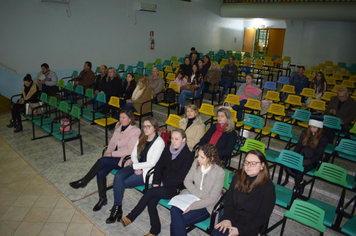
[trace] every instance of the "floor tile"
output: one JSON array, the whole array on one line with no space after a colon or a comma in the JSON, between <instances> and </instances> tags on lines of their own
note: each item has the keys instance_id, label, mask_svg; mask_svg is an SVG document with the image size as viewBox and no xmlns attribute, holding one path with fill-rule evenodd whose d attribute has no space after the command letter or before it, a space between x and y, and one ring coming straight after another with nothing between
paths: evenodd
<instances>
[{"instance_id":1,"label":"floor tile","mask_svg":"<svg viewBox=\"0 0 356 236\"><path fill-rule=\"evenodd\" d=\"M49 218L48 218L47 222L56 222L67 223L71 222L71 220L73 216L75 209L57 208L55 208L52 212Z\"/></svg>"},{"instance_id":2,"label":"floor tile","mask_svg":"<svg viewBox=\"0 0 356 236\"><path fill-rule=\"evenodd\" d=\"M78 223L72 223L74 222L70 223L67 231L65 235L68 236L88 235L90 235L92 231L93 226L92 224Z\"/></svg>"},{"instance_id":3,"label":"floor tile","mask_svg":"<svg viewBox=\"0 0 356 236\"><path fill-rule=\"evenodd\" d=\"M18 227L14 233L13 236L37 236L40 232L44 224L43 222L22 222Z\"/></svg>"},{"instance_id":4,"label":"floor tile","mask_svg":"<svg viewBox=\"0 0 356 236\"><path fill-rule=\"evenodd\" d=\"M68 223L49 222L45 223L42 229L39 234L39 236L64 236L68 228L69 224L70 223Z\"/></svg>"},{"instance_id":5,"label":"floor tile","mask_svg":"<svg viewBox=\"0 0 356 236\"><path fill-rule=\"evenodd\" d=\"M13 234L17 228L21 223L20 221L1 221L0 219L0 235L3 236L9 236L13 235Z\"/></svg>"},{"instance_id":6,"label":"floor tile","mask_svg":"<svg viewBox=\"0 0 356 236\"><path fill-rule=\"evenodd\" d=\"M51 214L53 210L52 208L42 208L34 207L30 209L30 210L27 214L24 219L24 221L33 221L46 222Z\"/></svg>"},{"instance_id":7,"label":"floor tile","mask_svg":"<svg viewBox=\"0 0 356 236\"><path fill-rule=\"evenodd\" d=\"M12 206L7 209L7 210L0 219L2 221L22 221L28 212L29 212L30 208L31 207L20 207Z\"/></svg>"}]
</instances>

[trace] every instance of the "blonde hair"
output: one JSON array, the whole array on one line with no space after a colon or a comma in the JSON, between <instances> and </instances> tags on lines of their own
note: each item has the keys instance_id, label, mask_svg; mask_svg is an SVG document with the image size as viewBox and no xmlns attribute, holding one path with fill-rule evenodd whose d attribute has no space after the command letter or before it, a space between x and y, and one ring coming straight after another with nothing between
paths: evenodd
<instances>
[{"instance_id":1,"label":"blonde hair","mask_svg":"<svg viewBox=\"0 0 356 236\"><path fill-rule=\"evenodd\" d=\"M108 71L111 70L115 73L114 74L113 78L117 77L121 78L121 76L119 75L114 67L110 67L109 66ZM110 80L112 79L108 76L106 77Z\"/></svg>"},{"instance_id":2,"label":"blonde hair","mask_svg":"<svg viewBox=\"0 0 356 236\"><path fill-rule=\"evenodd\" d=\"M137 80L139 82L137 83L142 82L143 86L143 87L147 87L149 85L149 81L147 77L144 75L140 75Z\"/></svg>"},{"instance_id":3,"label":"blonde hair","mask_svg":"<svg viewBox=\"0 0 356 236\"><path fill-rule=\"evenodd\" d=\"M185 111L184 118L188 118L187 117L186 113L188 108L189 108L195 111L196 115L195 118L196 118L200 117L198 108L193 104L186 106Z\"/></svg>"},{"instance_id":4,"label":"blonde hair","mask_svg":"<svg viewBox=\"0 0 356 236\"><path fill-rule=\"evenodd\" d=\"M236 129L235 128L234 122L232 118L231 111L230 113L229 109L221 107L221 108L218 109L217 114L220 112L224 113L225 117L226 115L227 121L227 126L225 128L224 132L227 132L228 133Z\"/></svg>"},{"instance_id":5,"label":"blonde hair","mask_svg":"<svg viewBox=\"0 0 356 236\"><path fill-rule=\"evenodd\" d=\"M217 70L219 68L219 64L215 61L214 60L211 64L210 69L209 67L210 70L213 69L212 66L215 65Z\"/></svg>"}]
</instances>

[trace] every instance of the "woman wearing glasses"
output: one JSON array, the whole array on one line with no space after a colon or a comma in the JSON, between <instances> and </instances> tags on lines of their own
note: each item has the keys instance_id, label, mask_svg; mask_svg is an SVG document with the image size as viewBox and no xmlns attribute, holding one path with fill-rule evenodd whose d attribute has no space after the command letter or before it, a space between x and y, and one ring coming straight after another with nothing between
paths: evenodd
<instances>
[{"instance_id":1,"label":"woman wearing glasses","mask_svg":"<svg viewBox=\"0 0 356 236\"><path fill-rule=\"evenodd\" d=\"M257 150L247 152L243 169L237 170L234 175L229 189L226 195L224 213L221 218L221 222L216 225L211 235L213 236L230 235L258 235L258 234L268 222L274 207L276 198L274 186L269 177L269 173L268 164L264 154Z\"/></svg>"},{"instance_id":2,"label":"woman wearing glasses","mask_svg":"<svg viewBox=\"0 0 356 236\"><path fill-rule=\"evenodd\" d=\"M114 223L122 218L122 201L124 194L125 188L133 188L145 184L147 172L153 167L155 166L165 146L163 139L157 134L159 127L158 121L154 117L150 117L143 120L143 128L134 148L131 154L131 160L129 160L124 165L128 165L116 173L113 184L114 194L114 204L111 210L111 213L109 217L106 221L107 224ZM152 175L149 180L150 184L152 181Z\"/></svg>"}]
</instances>

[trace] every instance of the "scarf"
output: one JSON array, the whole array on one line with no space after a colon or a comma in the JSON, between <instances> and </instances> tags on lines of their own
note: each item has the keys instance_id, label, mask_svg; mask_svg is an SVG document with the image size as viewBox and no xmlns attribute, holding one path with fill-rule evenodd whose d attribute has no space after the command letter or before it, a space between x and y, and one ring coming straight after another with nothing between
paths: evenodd
<instances>
[{"instance_id":1,"label":"scarf","mask_svg":"<svg viewBox=\"0 0 356 236\"><path fill-rule=\"evenodd\" d=\"M201 166L202 178L200 184L200 190L204 190L202 188L204 176L208 173L211 168L212 165L210 165L206 170L205 167L203 165Z\"/></svg>"},{"instance_id":2,"label":"scarf","mask_svg":"<svg viewBox=\"0 0 356 236\"><path fill-rule=\"evenodd\" d=\"M210 84L211 79L213 76L216 70L217 69L210 69L207 74L207 79L206 77L207 82L209 82Z\"/></svg>"},{"instance_id":3,"label":"scarf","mask_svg":"<svg viewBox=\"0 0 356 236\"><path fill-rule=\"evenodd\" d=\"M31 87L27 93L26 95L25 87L27 86L23 86L22 90L22 94L25 101L30 99L37 91L37 87L35 83L33 81Z\"/></svg>"},{"instance_id":4,"label":"scarf","mask_svg":"<svg viewBox=\"0 0 356 236\"><path fill-rule=\"evenodd\" d=\"M170 147L170 151L172 155L172 160L174 160L180 153L186 144L185 141L178 149L174 149L171 143Z\"/></svg>"},{"instance_id":5,"label":"scarf","mask_svg":"<svg viewBox=\"0 0 356 236\"><path fill-rule=\"evenodd\" d=\"M219 122L218 124L217 122L216 129L216 130L212 136L209 142L209 144L211 144L215 146L216 146L217 143L219 139L222 135L226 126L228 125L226 124L225 123L222 127Z\"/></svg>"},{"instance_id":6,"label":"scarf","mask_svg":"<svg viewBox=\"0 0 356 236\"><path fill-rule=\"evenodd\" d=\"M136 86L136 87L132 95L132 101L136 100L141 97L142 94L145 88L146 87L140 88L140 86Z\"/></svg>"}]
</instances>

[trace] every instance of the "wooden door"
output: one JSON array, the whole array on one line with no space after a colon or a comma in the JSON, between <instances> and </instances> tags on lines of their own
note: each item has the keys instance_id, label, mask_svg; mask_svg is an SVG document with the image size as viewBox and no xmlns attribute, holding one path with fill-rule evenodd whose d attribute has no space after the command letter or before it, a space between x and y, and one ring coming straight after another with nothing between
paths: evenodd
<instances>
[{"instance_id":1,"label":"wooden door","mask_svg":"<svg viewBox=\"0 0 356 236\"><path fill-rule=\"evenodd\" d=\"M242 51L245 52L250 52L252 57L253 53L253 48L255 33L255 28L245 28L244 31L243 49Z\"/></svg>"},{"instance_id":2,"label":"wooden door","mask_svg":"<svg viewBox=\"0 0 356 236\"><path fill-rule=\"evenodd\" d=\"M278 55L282 57L283 53L284 40L285 36L285 29L270 29L268 43L267 54L268 54L273 58L274 55Z\"/></svg>"}]
</instances>

